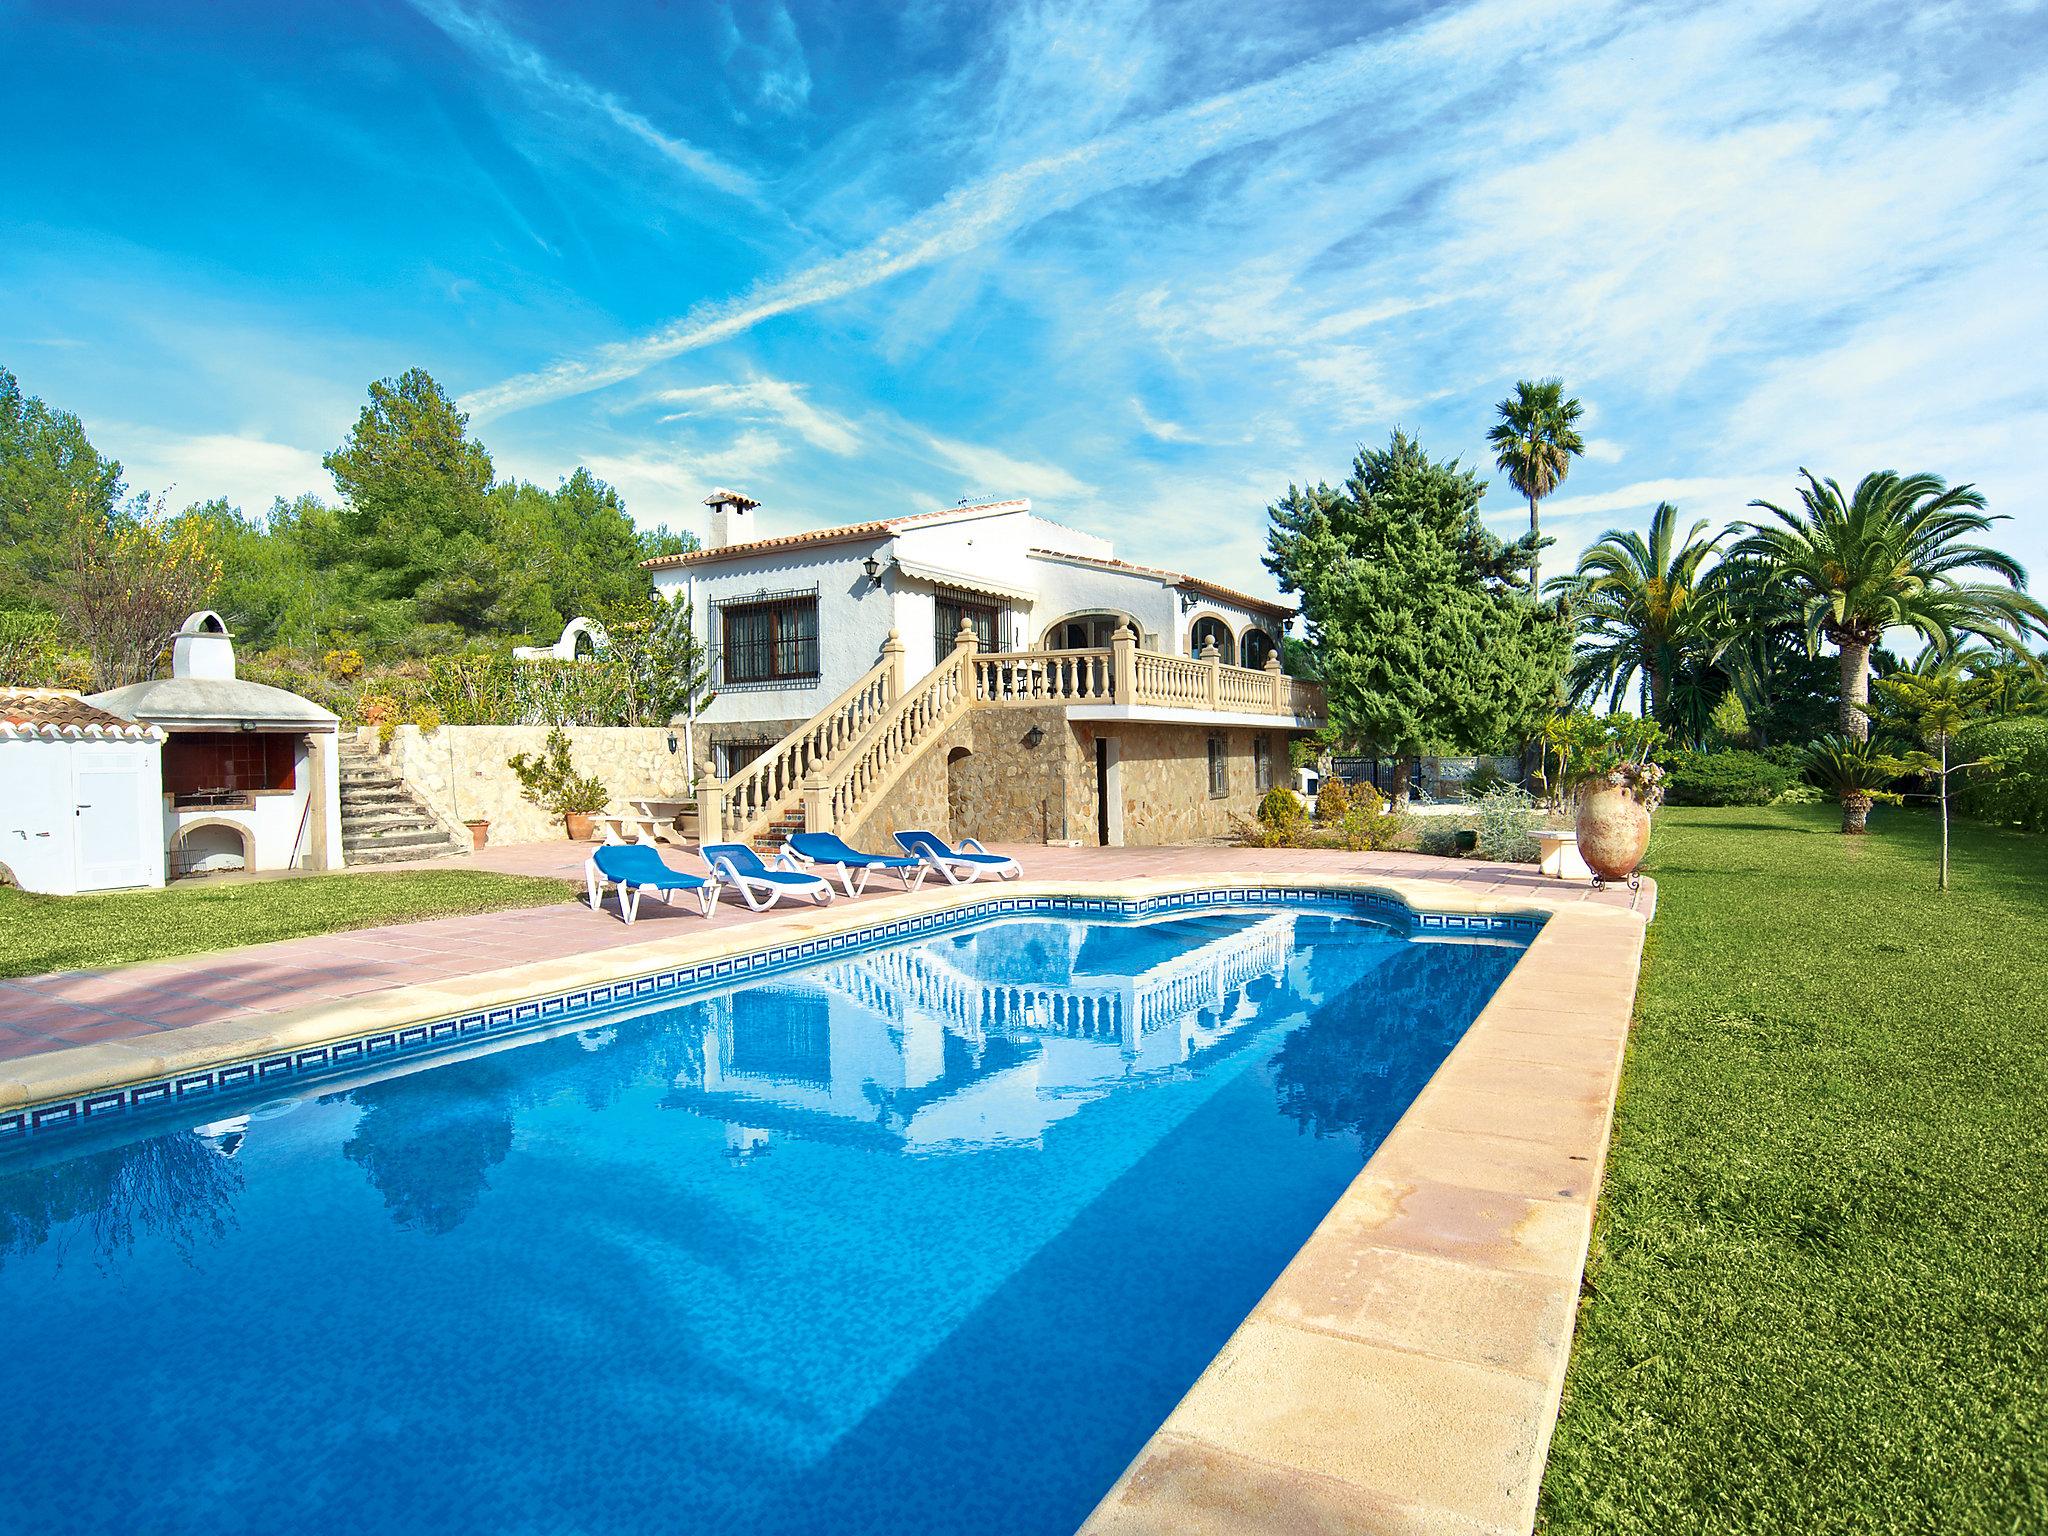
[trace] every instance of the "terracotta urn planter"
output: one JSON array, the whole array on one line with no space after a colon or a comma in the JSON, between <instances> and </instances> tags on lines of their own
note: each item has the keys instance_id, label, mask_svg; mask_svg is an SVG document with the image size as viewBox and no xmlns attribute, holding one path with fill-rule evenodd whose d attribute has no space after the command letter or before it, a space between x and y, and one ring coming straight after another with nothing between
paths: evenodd
<instances>
[{"instance_id":1,"label":"terracotta urn planter","mask_svg":"<svg viewBox=\"0 0 2048 1536\"><path fill-rule=\"evenodd\" d=\"M1578 851L1597 881L1633 881L1647 850L1651 826L1649 810L1629 787L1604 785L1589 789L1580 800L1576 821Z\"/></svg>"},{"instance_id":2,"label":"terracotta urn planter","mask_svg":"<svg viewBox=\"0 0 2048 1536\"><path fill-rule=\"evenodd\" d=\"M591 840L594 824L592 815L581 812L568 812L564 818L568 837L571 841L584 842Z\"/></svg>"},{"instance_id":3,"label":"terracotta urn planter","mask_svg":"<svg viewBox=\"0 0 2048 1536\"><path fill-rule=\"evenodd\" d=\"M488 819L471 819L464 823L471 835L473 844L473 851L483 851L487 844L489 823Z\"/></svg>"}]
</instances>

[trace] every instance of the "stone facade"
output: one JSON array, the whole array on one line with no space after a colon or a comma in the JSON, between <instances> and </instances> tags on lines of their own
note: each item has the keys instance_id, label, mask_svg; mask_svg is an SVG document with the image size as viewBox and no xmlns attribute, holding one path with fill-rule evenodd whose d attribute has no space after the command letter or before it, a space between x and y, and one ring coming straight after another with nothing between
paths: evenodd
<instances>
[{"instance_id":1,"label":"stone facade","mask_svg":"<svg viewBox=\"0 0 2048 1536\"><path fill-rule=\"evenodd\" d=\"M1273 782L1283 782L1287 759L1287 732L1136 723L1074 725L1060 708L977 710L956 723L915 763L848 837L881 848L898 828L925 827L951 836L1020 843L1074 840L1090 846L1099 842L1095 733L1116 741L1122 817L1122 843L1127 846L1156 846L1229 837L1233 818L1253 816L1262 792L1256 782L1254 739L1263 734L1269 743ZM1220 797L1209 793L1208 740L1213 733L1224 740L1227 789ZM1026 741L1034 727L1044 732L1035 747Z\"/></svg>"},{"instance_id":2,"label":"stone facade","mask_svg":"<svg viewBox=\"0 0 2048 1536\"><path fill-rule=\"evenodd\" d=\"M561 820L525 800L507 760L520 753L544 752L549 728L538 726L444 726L428 732L407 724L396 729L385 761L449 828L460 832L464 820L488 819L492 843L539 841L566 835ZM688 794L689 769L677 727L678 751L668 751L669 728L567 727L576 772L597 776L611 793L610 811L630 811L629 798L642 795L681 799ZM377 732L365 729L357 738L369 751L377 749Z\"/></svg>"},{"instance_id":3,"label":"stone facade","mask_svg":"<svg viewBox=\"0 0 2048 1536\"><path fill-rule=\"evenodd\" d=\"M1123 843L1128 846L1154 846L1205 841L1230 836L1233 819L1253 816L1262 793L1255 781L1254 738L1264 736L1270 745L1273 782L1285 782L1288 733L1278 729L1268 732L1237 728L1210 729L1199 725L1121 724L1100 730L1117 741L1123 810ZM1226 794L1210 794L1207 742L1212 735L1221 737L1225 746Z\"/></svg>"},{"instance_id":4,"label":"stone facade","mask_svg":"<svg viewBox=\"0 0 2048 1536\"><path fill-rule=\"evenodd\" d=\"M972 836L984 841L1039 843L1072 839L1096 842L1095 779L1092 741L1067 721L1063 708L971 710L927 750L852 832L876 847L884 846L895 829L919 827L955 838Z\"/></svg>"}]
</instances>

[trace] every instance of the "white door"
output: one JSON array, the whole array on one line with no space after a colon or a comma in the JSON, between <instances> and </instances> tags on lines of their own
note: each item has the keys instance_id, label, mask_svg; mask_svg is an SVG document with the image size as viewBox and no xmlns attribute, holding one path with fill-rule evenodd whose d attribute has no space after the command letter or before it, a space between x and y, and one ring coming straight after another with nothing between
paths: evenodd
<instances>
[{"instance_id":1,"label":"white door","mask_svg":"<svg viewBox=\"0 0 2048 1536\"><path fill-rule=\"evenodd\" d=\"M75 775L77 887L81 892L152 884L150 870L155 855L156 830L145 826L142 812L143 776L136 766L111 766L80 767Z\"/></svg>"}]
</instances>

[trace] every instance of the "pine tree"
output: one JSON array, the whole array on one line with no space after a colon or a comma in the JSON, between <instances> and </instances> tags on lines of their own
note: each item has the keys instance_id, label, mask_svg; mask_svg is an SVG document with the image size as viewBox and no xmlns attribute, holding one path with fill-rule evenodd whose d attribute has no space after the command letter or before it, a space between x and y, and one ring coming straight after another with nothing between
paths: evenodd
<instances>
[{"instance_id":1,"label":"pine tree","mask_svg":"<svg viewBox=\"0 0 2048 1536\"><path fill-rule=\"evenodd\" d=\"M1385 450L1360 450L1350 475L1339 487L1294 488L1271 508L1267 564L1285 590L1301 593L1310 646L1316 651L1333 724L1343 736L1396 758L1395 800L1407 798L1407 758L1424 753L1492 749L1516 743L1534 731L1551 706L1570 654L1571 628L1562 613L1521 591L1519 570L1529 559L1531 539L1505 544L1483 529L1476 512L1485 485L1455 461L1432 462L1418 443L1396 430Z\"/></svg>"}]
</instances>

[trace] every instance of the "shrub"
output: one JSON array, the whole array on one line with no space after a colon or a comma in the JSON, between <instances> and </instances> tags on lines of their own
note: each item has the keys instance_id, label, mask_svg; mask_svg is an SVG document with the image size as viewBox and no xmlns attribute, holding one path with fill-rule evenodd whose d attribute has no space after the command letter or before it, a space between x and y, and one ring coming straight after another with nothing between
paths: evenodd
<instances>
[{"instance_id":1,"label":"shrub","mask_svg":"<svg viewBox=\"0 0 2048 1536\"><path fill-rule=\"evenodd\" d=\"M1264 795L1257 809L1257 820L1271 827L1286 828L1302 822L1306 815L1301 798L1292 790L1284 786L1275 786Z\"/></svg>"},{"instance_id":2,"label":"shrub","mask_svg":"<svg viewBox=\"0 0 2048 1536\"><path fill-rule=\"evenodd\" d=\"M1512 785L1502 785L1487 792L1471 802L1471 818L1477 830L1477 851L1482 858L1504 862L1537 863L1540 858L1540 850L1534 835L1541 819L1531 797Z\"/></svg>"},{"instance_id":3,"label":"shrub","mask_svg":"<svg viewBox=\"0 0 2048 1536\"><path fill-rule=\"evenodd\" d=\"M2002 764L1998 771L1958 775L1960 808L1965 815L2003 825L2016 825L2030 832L2048 831L2048 717L2015 717L1971 727L1960 735L1950 754L1952 760L1972 761L1995 755Z\"/></svg>"},{"instance_id":4,"label":"shrub","mask_svg":"<svg viewBox=\"0 0 2048 1536\"><path fill-rule=\"evenodd\" d=\"M1716 806L1766 806L1797 781L1798 773L1766 756L1752 751L1731 749L1721 751L1686 753L1674 760L1664 786L1664 800L1675 805Z\"/></svg>"},{"instance_id":5,"label":"shrub","mask_svg":"<svg viewBox=\"0 0 2048 1536\"><path fill-rule=\"evenodd\" d=\"M1456 857L1459 851L1458 840L1461 829L1454 821L1444 817L1419 818L1417 823L1416 842L1419 851L1428 855L1442 857Z\"/></svg>"},{"instance_id":6,"label":"shrub","mask_svg":"<svg viewBox=\"0 0 2048 1536\"><path fill-rule=\"evenodd\" d=\"M1321 779L1316 800L1315 819L1319 822L1330 824L1342 823L1350 807L1352 798L1344 781L1332 772Z\"/></svg>"},{"instance_id":7,"label":"shrub","mask_svg":"<svg viewBox=\"0 0 2048 1536\"><path fill-rule=\"evenodd\" d=\"M1481 798L1500 786L1509 782L1490 761L1482 761L1464 782L1464 792L1468 800Z\"/></svg>"},{"instance_id":8,"label":"shrub","mask_svg":"<svg viewBox=\"0 0 2048 1536\"><path fill-rule=\"evenodd\" d=\"M610 796L604 784L593 776L581 776L574 772L570 743L561 727L551 728L542 754L517 753L507 763L520 782L524 799L558 817L602 811Z\"/></svg>"},{"instance_id":9,"label":"shrub","mask_svg":"<svg viewBox=\"0 0 2048 1536\"><path fill-rule=\"evenodd\" d=\"M1339 828L1344 847L1352 851L1382 851L1399 845L1408 833L1408 820L1405 816L1386 814L1384 801L1372 786L1359 786L1351 796L1348 808Z\"/></svg>"}]
</instances>

